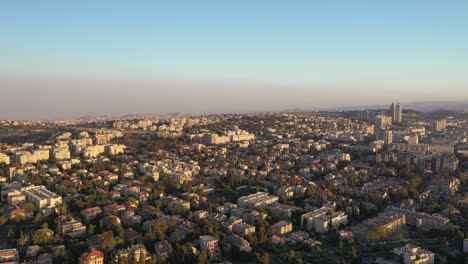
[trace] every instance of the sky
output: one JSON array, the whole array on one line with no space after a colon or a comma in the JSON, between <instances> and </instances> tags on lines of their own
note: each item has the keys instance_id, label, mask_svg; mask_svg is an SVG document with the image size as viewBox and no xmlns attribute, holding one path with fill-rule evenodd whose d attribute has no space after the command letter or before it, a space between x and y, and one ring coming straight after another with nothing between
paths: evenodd
<instances>
[{"instance_id":1,"label":"sky","mask_svg":"<svg viewBox=\"0 0 468 264\"><path fill-rule=\"evenodd\" d=\"M387 1L363 0L297 1L262 0L210 1L201 0L173 1L84 1L25 0L21 1L0 1L0 119L32 119L80 117L85 115L182 112L201 113L271 111L300 108L313 109L358 105L389 104L393 101L407 102L431 100L468 100L468 1L397 0Z\"/></svg>"}]
</instances>

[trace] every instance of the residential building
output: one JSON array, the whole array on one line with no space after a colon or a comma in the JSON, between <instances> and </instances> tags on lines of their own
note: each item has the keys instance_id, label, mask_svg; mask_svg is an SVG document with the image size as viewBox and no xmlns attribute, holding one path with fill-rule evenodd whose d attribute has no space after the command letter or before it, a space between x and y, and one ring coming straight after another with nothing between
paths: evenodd
<instances>
[{"instance_id":1,"label":"residential building","mask_svg":"<svg viewBox=\"0 0 468 264\"><path fill-rule=\"evenodd\" d=\"M218 259L220 255L220 251L217 239L211 236L207 235L203 236L200 236L199 239L200 248L201 250L206 252L210 260L214 260Z\"/></svg>"},{"instance_id":2,"label":"residential building","mask_svg":"<svg viewBox=\"0 0 468 264\"><path fill-rule=\"evenodd\" d=\"M271 226L272 233L276 235L284 235L292 231L293 227L292 222L282 220L278 222Z\"/></svg>"},{"instance_id":3,"label":"residential building","mask_svg":"<svg viewBox=\"0 0 468 264\"><path fill-rule=\"evenodd\" d=\"M79 262L81 264L104 264L104 253L101 251L94 250L88 253L85 253L80 257Z\"/></svg>"},{"instance_id":4,"label":"residential building","mask_svg":"<svg viewBox=\"0 0 468 264\"><path fill-rule=\"evenodd\" d=\"M399 248L395 248L394 247L393 252L395 255L403 257L403 262L406 264L433 264L434 262L434 253L430 251L411 244L407 244L406 246Z\"/></svg>"}]
</instances>

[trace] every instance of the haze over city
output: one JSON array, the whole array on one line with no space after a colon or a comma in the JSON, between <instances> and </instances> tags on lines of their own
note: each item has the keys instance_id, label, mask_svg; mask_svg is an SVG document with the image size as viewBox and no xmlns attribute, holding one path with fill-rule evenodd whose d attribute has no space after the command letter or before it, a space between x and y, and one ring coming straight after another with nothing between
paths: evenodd
<instances>
[{"instance_id":1,"label":"haze over city","mask_svg":"<svg viewBox=\"0 0 468 264\"><path fill-rule=\"evenodd\" d=\"M82 1L74 3L55 1L5 1L0 4L0 58L0 87L1 93L0 118L21 119L45 119L78 117L84 115L175 112L204 113L264 111L277 111L296 108L315 109L362 105L386 104L391 101L411 102L441 100L468 100L468 35L464 33L468 25L468 4L464 1L295 1L291 2L269 1L162 1L133 3L126 1Z\"/></svg>"}]
</instances>

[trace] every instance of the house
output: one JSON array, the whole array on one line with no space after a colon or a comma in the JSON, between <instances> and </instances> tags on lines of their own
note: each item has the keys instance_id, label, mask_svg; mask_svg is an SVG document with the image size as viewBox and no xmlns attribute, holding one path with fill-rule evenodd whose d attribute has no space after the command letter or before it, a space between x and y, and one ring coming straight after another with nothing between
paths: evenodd
<instances>
[{"instance_id":1,"label":"house","mask_svg":"<svg viewBox=\"0 0 468 264\"><path fill-rule=\"evenodd\" d=\"M104 264L104 253L101 251L94 250L88 253L82 253L84 254L80 257L79 262L81 264Z\"/></svg>"},{"instance_id":2,"label":"house","mask_svg":"<svg viewBox=\"0 0 468 264\"><path fill-rule=\"evenodd\" d=\"M102 214L102 211L100 207L96 206L96 207L87 208L81 211L81 215L82 215L85 222L88 223L89 223L94 220L101 214Z\"/></svg>"},{"instance_id":3,"label":"house","mask_svg":"<svg viewBox=\"0 0 468 264\"><path fill-rule=\"evenodd\" d=\"M122 212L126 210L125 206L120 205L116 204L111 204L104 207L104 213L109 214L113 214L118 215Z\"/></svg>"},{"instance_id":4,"label":"house","mask_svg":"<svg viewBox=\"0 0 468 264\"><path fill-rule=\"evenodd\" d=\"M173 251L173 249L171 245L167 240L163 240L156 243L155 244L155 252L159 260L163 262L168 259L171 255Z\"/></svg>"},{"instance_id":5,"label":"house","mask_svg":"<svg viewBox=\"0 0 468 264\"><path fill-rule=\"evenodd\" d=\"M27 248L26 256L29 257L36 257L38 252L40 248L38 245L32 245Z\"/></svg>"},{"instance_id":6,"label":"house","mask_svg":"<svg viewBox=\"0 0 468 264\"><path fill-rule=\"evenodd\" d=\"M247 252L251 252L252 250L252 249L249 242L243 238L235 234L231 234L227 236L227 241L233 246L239 248L240 251Z\"/></svg>"},{"instance_id":7,"label":"house","mask_svg":"<svg viewBox=\"0 0 468 264\"><path fill-rule=\"evenodd\" d=\"M134 211L126 211L122 213L121 218L123 224L127 226L140 225L142 220L142 217L139 215L135 215Z\"/></svg>"},{"instance_id":8,"label":"house","mask_svg":"<svg viewBox=\"0 0 468 264\"><path fill-rule=\"evenodd\" d=\"M0 263L8 263L19 264L19 257L17 249L2 249L4 250L0 250Z\"/></svg>"},{"instance_id":9,"label":"house","mask_svg":"<svg viewBox=\"0 0 468 264\"><path fill-rule=\"evenodd\" d=\"M33 217L33 213L28 210L19 208L20 209L14 209L10 211L9 212L8 217L10 220L18 218L21 219L27 220L31 220Z\"/></svg>"},{"instance_id":10,"label":"house","mask_svg":"<svg viewBox=\"0 0 468 264\"><path fill-rule=\"evenodd\" d=\"M36 262L38 264L52 264L53 262L53 255L48 253L44 253L42 254L41 254L37 257Z\"/></svg>"}]
</instances>

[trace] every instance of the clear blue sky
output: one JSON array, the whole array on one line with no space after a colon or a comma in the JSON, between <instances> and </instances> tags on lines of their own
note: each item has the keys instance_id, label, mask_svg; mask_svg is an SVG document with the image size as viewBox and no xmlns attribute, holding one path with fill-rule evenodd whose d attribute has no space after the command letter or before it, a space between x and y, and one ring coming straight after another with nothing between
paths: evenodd
<instances>
[{"instance_id":1,"label":"clear blue sky","mask_svg":"<svg viewBox=\"0 0 468 264\"><path fill-rule=\"evenodd\" d=\"M94 114L149 113L175 111L198 112L249 111L279 110L298 107L310 108L382 103L403 101L468 99L468 1L393 0L389 1L274 1L222 1L116 1L0 1L0 91L4 99L0 105L0 118L25 118L64 117Z\"/></svg>"}]
</instances>

